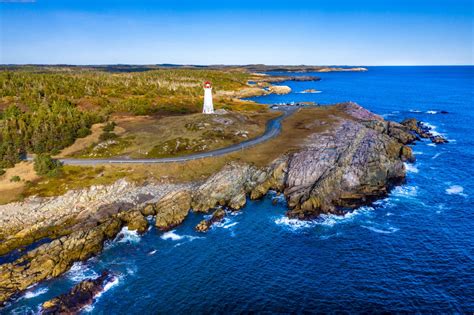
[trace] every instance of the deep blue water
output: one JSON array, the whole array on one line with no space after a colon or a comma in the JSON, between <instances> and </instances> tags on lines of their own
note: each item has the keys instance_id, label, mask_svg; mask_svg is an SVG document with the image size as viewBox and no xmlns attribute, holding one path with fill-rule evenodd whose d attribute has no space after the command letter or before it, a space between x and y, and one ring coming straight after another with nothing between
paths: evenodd
<instances>
[{"instance_id":1,"label":"deep blue water","mask_svg":"<svg viewBox=\"0 0 474 315\"><path fill-rule=\"evenodd\" d=\"M37 311L39 303L64 292L78 281L107 269L119 274L119 280L103 293L88 311L94 314L203 313L277 312L332 311L362 312L379 311L433 313L474 313L474 142L472 129L474 122L474 67L372 67L365 73L322 73L320 82L288 82L294 92L288 95L254 98L265 103L312 101L325 104L351 100L389 119L398 121L408 117L415 117L430 124L450 140L450 144L435 146L426 141L413 145L418 161L410 167L406 184L397 188L385 199L370 207L363 207L344 217L326 216L314 222L289 221L284 218L286 207L282 200L275 206L271 195L259 201L250 202L238 215L232 216L203 236L192 229L203 216L191 214L184 224L172 232L164 234L153 229L141 237L125 231L126 238L108 244L102 255L77 265L64 276L36 286L2 312L23 313ZM302 94L296 93L309 88L320 90L319 94ZM439 110L446 110L450 114L439 114Z\"/></svg>"}]
</instances>

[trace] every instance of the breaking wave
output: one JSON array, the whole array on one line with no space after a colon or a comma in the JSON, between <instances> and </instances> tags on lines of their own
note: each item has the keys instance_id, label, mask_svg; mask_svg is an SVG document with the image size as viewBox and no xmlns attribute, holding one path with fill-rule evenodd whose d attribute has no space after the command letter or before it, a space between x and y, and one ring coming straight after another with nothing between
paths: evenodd
<instances>
[{"instance_id":1,"label":"breaking wave","mask_svg":"<svg viewBox=\"0 0 474 315\"><path fill-rule=\"evenodd\" d=\"M400 197L412 197L417 196L418 190L417 186L398 186L391 192L391 196L392 195Z\"/></svg>"},{"instance_id":2,"label":"breaking wave","mask_svg":"<svg viewBox=\"0 0 474 315\"><path fill-rule=\"evenodd\" d=\"M141 238L137 231L133 231L128 229L128 227L123 227L121 231L118 234L116 238L117 242L120 243L138 243L141 239Z\"/></svg>"},{"instance_id":3,"label":"breaking wave","mask_svg":"<svg viewBox=\"0 0 474 315\"><path fill-rule=\"evenodd\" d=\"M413 164L409 163L404 163L406 171L409 173L417 173L419 172L417 167Z\"/></svg>"},{"instance_id":4,"label":"breaking wave","mask_svg":"<svg viewBox=\"0 0 474 315\"><path fill-rule=\"evenodd\" d=\"M430 128L429 132L434 136L439 136L443 135L443 134L437 131L437 126L436 126L432 124L427 122L423 122L423 126L424 125L429 128Z\"/></svg>"},{"instance_id":5,"label":"breaking wave","mask_svg":"<svg viewBox=\"0 0 474 315\"><path fill-rule=\"evenodd\" d=\"M204 237L200 237L188 235L178 235L175 231L177 230L170 230L172 231L165 232L162 236L161 234L161 239L166 240L177 241L186 239L190 241L192 241L196 239L200 239Z\"/></svg>"},{"instance_id":6,"label":"breaking wave","mask_svg":"<svg viewBox=\"0 0 474 315\"><path fill-rule=\"evenodd\" d=\"M103 290L101 291L96 295L95 296L96 299L100 298L104 293L108 291L113 287L119 284L120 280L120 277L114 276L113 279L105 284Z\"/></svg>"},{"instance_id":7,"label":"breaking wave","mask_svg":"<svg viewBox=\"0 0 474 315\"><path fill-rule=\"evenodd\" d=\"M295 231L301 229L305 229L317 226L323 226L332 227L337 224L342 223L351 222L357 217L371 213L374 209L373 207L365 206L342 215L328 214L322 214L318 217L312 220L302 220L289 218L284 215L275 219L274 221L277 225L281 225Z\"/></svg>"},{"instance_id":8,"label":"breaking wave","mask_svg":"<svg viewBox=\"0 0 474 315\"><path fill-rule=\"evenodd\" d=\"M30 290L26 292L23 296L23 298L28 299L30 299L36 297L45 293L48 292L48 288L40 288L36 290Z\"/></svg>"},{"instance_id":9,"label":"breaking wave","mask_svg":"<svg viewBox=\"0 0 474 315\"><path fill-rule=\"evenodd\" d=\"M92 269L86 264L82 262L75 262L72 266L70 270L66 273L66 276L71 280L75 282L80 282L87 279L92 278L94 278L98 277L98 273Z\"/></svg>"}]
</instances>

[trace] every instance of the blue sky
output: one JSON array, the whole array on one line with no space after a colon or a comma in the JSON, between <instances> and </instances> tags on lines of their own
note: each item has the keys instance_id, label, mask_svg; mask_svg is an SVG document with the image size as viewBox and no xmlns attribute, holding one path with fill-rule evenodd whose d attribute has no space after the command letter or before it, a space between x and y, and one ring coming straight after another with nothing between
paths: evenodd
<instances>
[{"instance_id":1,"label":"blue sky","mask_svg":"<svg viewBox=\"0 0 474 315\"><path fill-rule=\"evenodd\" d=\"M191 64L245 64L254 63L277 64L356 65L474 64L473 18L474 0L362 0L262 1L252 0L209 1L79 0L0 0L0 63L85 64L147 64L168 63Z\"/></svg>"}]
</instances>

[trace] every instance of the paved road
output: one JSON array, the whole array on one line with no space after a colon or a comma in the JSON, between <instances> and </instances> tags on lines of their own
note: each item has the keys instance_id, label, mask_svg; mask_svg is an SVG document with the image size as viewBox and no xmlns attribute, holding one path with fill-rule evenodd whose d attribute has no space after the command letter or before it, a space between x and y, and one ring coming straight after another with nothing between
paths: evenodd
<instances>
[{"instance_id":1,"label":"paved road","mask_svg":"<svg viewBox=\"0 0 474 315\"><path fill-rule=\"evenodd\" d=\"M101 159L73 159L67 158L58 160L67 165L85 165L108 164L143 164L162 163L181 162L223 155L251 147L266 141L278 135L281 130L281 121L295 112L296 108L292 107L280 107L284 114L268 122L264 134L259 137L252 139L227 147L211 151L176 157L151 159L129 159L123 158Z\"/></svg>"}]
</instances>

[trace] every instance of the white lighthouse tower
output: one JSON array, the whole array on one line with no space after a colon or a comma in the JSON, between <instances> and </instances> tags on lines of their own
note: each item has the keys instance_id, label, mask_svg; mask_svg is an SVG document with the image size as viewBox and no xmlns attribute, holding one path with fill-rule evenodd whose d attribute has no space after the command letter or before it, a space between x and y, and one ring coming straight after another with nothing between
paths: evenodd
<instances>
[{"instance_id":1,"label":"white lighthouse tower","mask_svg":"<svg viewBox=\"0 0 474 315\"><path fill-rule=\"evenodd\" d=\"M212 86L210 82L208 81L204 83L204 98L203 113L206 114L213 114L214 112L212 96Z\"/></svg>"}]
</instances>

